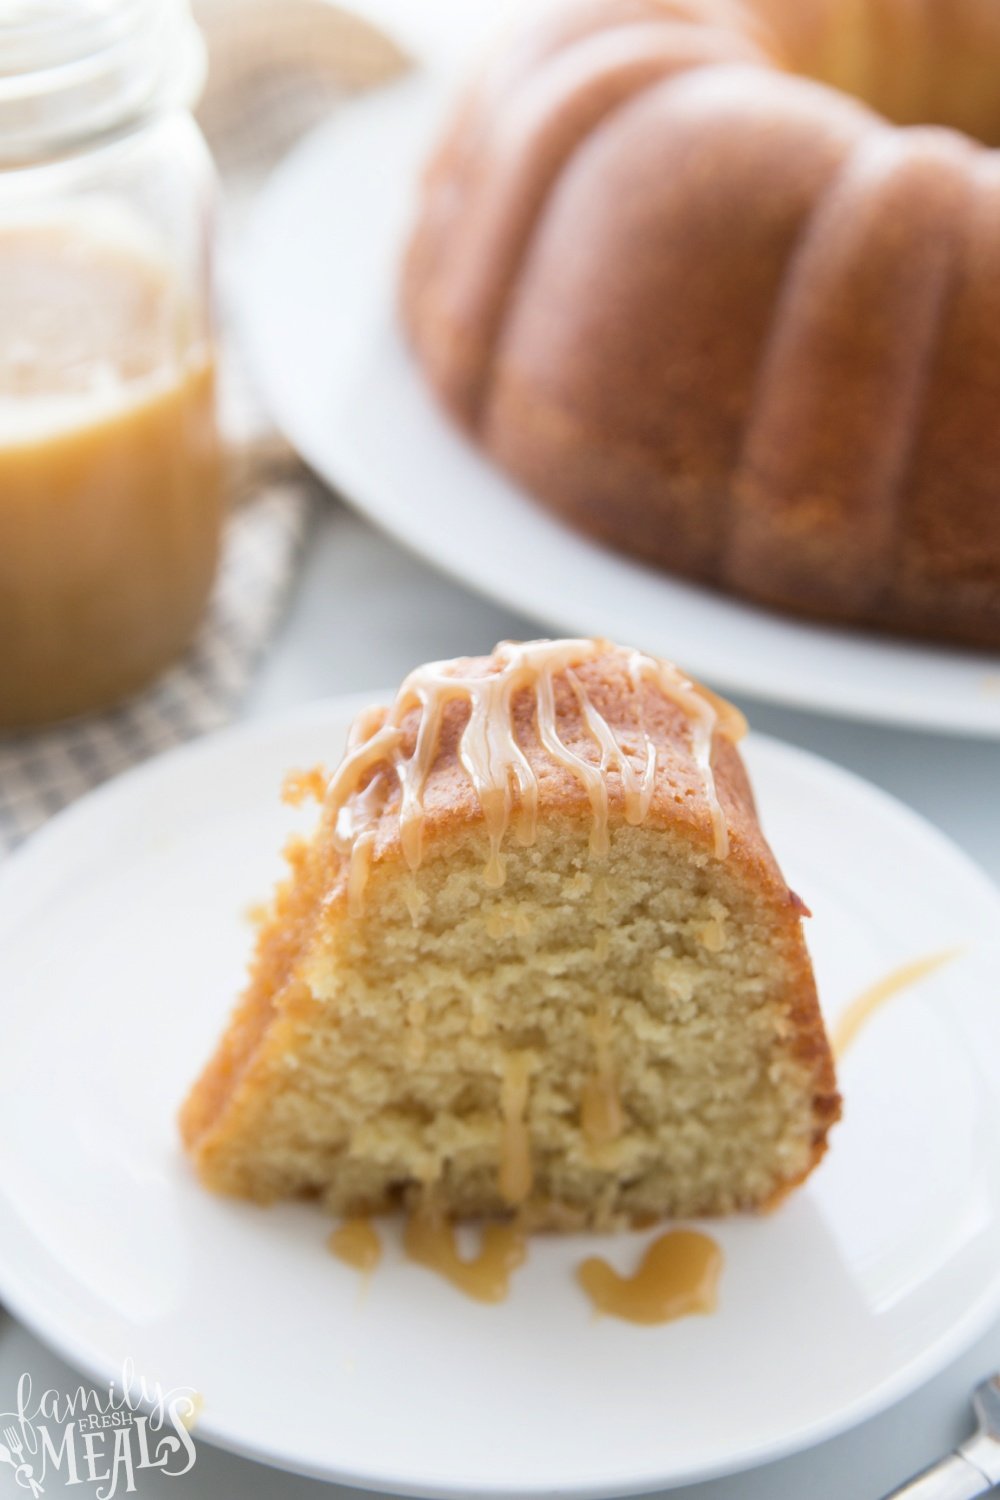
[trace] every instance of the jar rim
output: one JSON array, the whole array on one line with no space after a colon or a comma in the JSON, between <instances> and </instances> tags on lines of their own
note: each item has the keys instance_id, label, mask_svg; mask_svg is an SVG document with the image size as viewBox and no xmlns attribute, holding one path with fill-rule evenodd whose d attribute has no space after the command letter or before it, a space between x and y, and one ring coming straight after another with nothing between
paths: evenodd
<instances>
[{"instance_id":1,"label":"jar rim","mask_svg":"<svg viewBox=\"0 0 1000 1500\"><path fill-rule=\"evenodd\" d=\"M8 0L0 12L0 167L26 165L65 154L134 125L149 115L193 104L202 87L206 65L204 42L191 14L189 0Z\"/></svg>"}]
</instances>

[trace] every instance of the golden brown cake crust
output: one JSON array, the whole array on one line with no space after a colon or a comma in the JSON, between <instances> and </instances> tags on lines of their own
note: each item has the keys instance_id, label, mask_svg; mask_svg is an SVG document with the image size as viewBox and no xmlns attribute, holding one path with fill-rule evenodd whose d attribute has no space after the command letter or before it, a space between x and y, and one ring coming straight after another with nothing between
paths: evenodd
<instances>
[{"instance_id":1,"label":"golden brown cake crust","mask_svg":"<svg viewBox=\"0 0 1000 1500\"><path fill-rule=\"evenodd\" d=\"M582 532L680 574L802 615L987 647L1000 646L1000 480L1000 155L948 123L1000 145L1000 115L984 61L1000 66L1000 24L993 4L876 0L861 8L821 0L712 3L708 0L581 0L536 23L489 64L430 162L402 283L401 314L423 372L451 414L499 464ZM906 125L903 129L843 91L846 86Z\"/></svg>"},{"instance_id":2,"label":"golden brown cake crust","mask_svg":"<svg viewBox=\"0 0 1000 1500\"><path fill-rule=\"evenodd\" d=\"M807 1175L825 1151L827 1134L840 1109L831 1054L818 1008L813 976L801 929L802 903L787 886L760 828L744 766L734 742L742 723L734 711L679 678L678 700L669 698L655 680L636 675L637 655L600 643L596 654L552 675L555 727L565 752L596 768L600 756L582 704L595 709L635 765L641 763L644 745L654 747L656 769L640 828L669 832L697 868L724 867L727 882L766 916L771 948L782 957L781 1026L789 1059L806 1076L811 1124L807 1146L777 1184L744 1206L765 1206ZM292 868L261 926L249 984L214 1055L186 1101L181 1118L182 1136L206 1183L220 1190L263 1199L286 1190L255 1170L248 1139L267 1143L269 1114L289 1082L283 1061L299 1029L316 1011L310 987L321 933L358 927L408 878L397 785L389 788L374 824L367 873L370 909L351 909L351 853L337 849L339 817L371 791L378 765L362 773L348 801L328 793L316 837L289 850ZM458 698L446 703L423 791L421 865L429 868L455 860L455 851L483 839L484 811L463 758L462 735L470 720L470 705ZM580 828L577 845L595 829L595 808L582 778L556 761L539 739L540 706L529 684L515 691L510 702L512 734L533 773L538 788L537 827ZM711 781L695 758L688 688L717 720L711 743ZM607 822L612 842L628 824L622 776L610 769L601 777L607 792ZM445 663L447 674L470 681L499 675L508 661L500 647L496 656ZM586 1221L579 1210L540 1200L532 1203L528 1220L537 1226L568 1227ZM400 714L399 757L411 762L426 710L410 709ZM344 1212L364 1211L389 1206L377 1196L334 1199ZM355 741L362 748L386 723L386 712L369 715ZM503 848L516 844L518 803L515 797ZM721 809L728 848L719 859L717 814ZM478 1212L503 1207L489 1196L475 1199Z\"/></svg>"},{"instance_id":3,"label":"golden brown cake crust","mask_svg":"<svg viewBox=\"0 0 1000 1500\"><path fill-rule=\"evenodd\" d=\"M645 821L653 826L678 827L710 854L713 844L711 799L691 757L691 725L686 713L648 681L642 687L641 726L655 743L658 754L652 799ZM718 730L714 736L712 761L716 788L729 831L729 857L742 872L777 901L793 901L761 831L743 763L730 736ZM428 858L437 842L448 842L457 830L482 823L482 813L476 792L459 756L459 742L469 716L467 705L457 700L447 704L424 797L424 843ZM534 697L529 687L516 693L512 706L513 735L531 765L540 790L539 817L560 814L589 825L594 814L581 780L551 758L539 741ZM573 669L587 696L624 743L640 753L640 721L626 654L609 645L603 656L576 664ZM576 696L564 674L554 681L558 733L568 749L591 761L597 760L594 744L584 725ZM378 818L375 860L401 860L398 788L394 788ZM458 658L454 664L456 675L487 676L497 671L496 657ZM612 769L606 776L610 819L624 817L621 777ZM412 755L422 714L412 707L403 719L402 755ZM339 872L328 899L346 899L346 871Z\"/></svg>"}]
</instances>

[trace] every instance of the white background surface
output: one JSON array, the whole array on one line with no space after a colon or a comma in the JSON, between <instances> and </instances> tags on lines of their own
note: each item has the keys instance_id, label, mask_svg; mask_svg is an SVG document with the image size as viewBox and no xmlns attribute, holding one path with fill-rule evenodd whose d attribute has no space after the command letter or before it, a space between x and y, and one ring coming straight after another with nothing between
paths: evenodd
<instances>
[{"instance_id":1,"label":"white background surface","mask_svg":"<svg viewBox=\"0 0 1000 1500\"><path fill-rule=\"evenodd\" d=\"M488 648L498 637L531 635L533 624L507 615L444 582L346 512L330 506L322 516L296 600L246 711L255 717L329 693L357 690L397 679L417 660ZM954 1366L890 1412L815 1450L743 1476L670 1492L681 1500L781 1500L807 1496L812 1500L872 1500L962 1436L968 1424L967 1393L976 1380L1000 1365L1000 1325ZM924 812L999 879L1000 749L996 745L840 723L746 704L756 727L818 751L883 785ZM149 1500L170 1494L195 1500L258 1500L266 1495L301 1500L331 1493L330 1487L273 1473L202 1447L194 1473L177 1482L143 1476L137 1493ZM71 1390L79 1378L8 1319L0 1319L0 1407L25 1369L37 1384ZM16 1494L9 1472L0 1471L0 1495Z\"/></svg>"},{"instance_id":2,"label":"white background surface","mask_svg":"<svg viewBox=\"0 0 1000 1500\"><path fill-rule=\"evenodd\" d=\"M483 602L419 564L352 514L330 505L318 526L297 596L246 708L247 717L258 717L323 696L395 682L417 661L489 649L498 638L539 634L534 625ZM669 1492L679 1500L874 1500L959 1440L969 1429L968 1395L975 1382L1000 1366L1000 1323L974 1347L922 1390L854 1431L792 1458L728 1479ZM936 823L1000 882L1000 745L933 734L902 732L743 703L756 728L816 751L884 786ZM180 1482L143 1474L136 1489L141 1500L345 1500L356 1492L276 1473L200 1445L197 1467ZM481 8L463 0L362 0L356 7L391 27L419 54L487 13L493 22L501 4ZM7 1406L21 1372L29 1372L37 1388L74 1389L80 1377L0 1311L0 1408ZM8 1469L0 1467L0 1496L21 1495ZM248 1307L247 1358L252 1358L252 1307ZM82 1485L68 1493L78 1496L93 1490Z\"/></svg>"}]
</instances>

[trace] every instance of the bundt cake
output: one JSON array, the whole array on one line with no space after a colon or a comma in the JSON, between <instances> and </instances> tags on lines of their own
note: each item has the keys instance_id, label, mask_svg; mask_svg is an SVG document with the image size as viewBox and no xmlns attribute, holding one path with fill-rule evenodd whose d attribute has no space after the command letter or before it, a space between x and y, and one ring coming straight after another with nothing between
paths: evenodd
<instances>
[{"instance_id":1,"label":"bundt cake","mask_svg":"<svg viewBox=\"0 0 1000 1500\"><path fill-rule=\"evenodd\" d=\"M262 920L248 988L182 1113L182 1136L207 1187L257 1200L318 1195L331 1211L356 1216L404 1205L455 1218L518 1212L525 1227L600 1227L768 1205L805 1177L821 1156L840 1103L801 926L802 904L786 885L761 832L736 742L741 716L664 662L596 640L502 643L491 656L426 665L408 676L391 707L360 715L338 771L296 778L293 790L313 789L323 804L314 836L290 848L291 871Z\"/></svg>"},{"instance_id":2,"label":"bundt cake","mask_svg":"<svg viewBox=\"0 0 1000 1500\"><path fill-rule=\"evenodd\" d=\"M401 312L420 366L449 411L488 454L564 518L592 536L684 576L803 615L981 646L1000 647L1000 153L1000 7L996 0L581 0L542 18L492 59L459 109L426 173L402 281Z\"/></svg>"}]
</instances>

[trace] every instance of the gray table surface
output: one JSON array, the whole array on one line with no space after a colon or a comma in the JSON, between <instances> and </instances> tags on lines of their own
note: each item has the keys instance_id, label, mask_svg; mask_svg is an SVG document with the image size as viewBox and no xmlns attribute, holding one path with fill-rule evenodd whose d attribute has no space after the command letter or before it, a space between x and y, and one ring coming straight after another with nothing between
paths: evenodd
<instances>
[{"instance_id":1,"label":"gray table surface","mask_svg":"<svg viewBox=\"0 0 1000 1500\"><path fill-rule=\"evenodd\" d=\"M328 695L393 685L417 661L488 650L500 637L524 638L539 633L531 623L479 599L442 578L331 501L319 519L294 600L245 707L246 718L258 718ZM910 1398L845 1435L783 1461L741 1475L669 1492L680 1500L873 1500L960 1440L968 1428L968 1394L978 1379L1000 1368L1000 1324L966 1354ZM1000 744L850 723L744 702L754 727L824 755L890 790L938 825L1000 882ZM136 1493L144 1500L173 1496L175 1500L309 1500L358 1493L275 1472L201 1445L195 1469L180 1482L145 1473L137 1477ZM0 1314L0 1409L7 1406L21 1372L30 1372L35 1388L74 1389L80 1377L9 1317ZM9 1469L0 1469L0 1495L20 1495ZM81 1483L71 1493L86 1496L94 1487Z\"/></svg>"}]
</instances>

